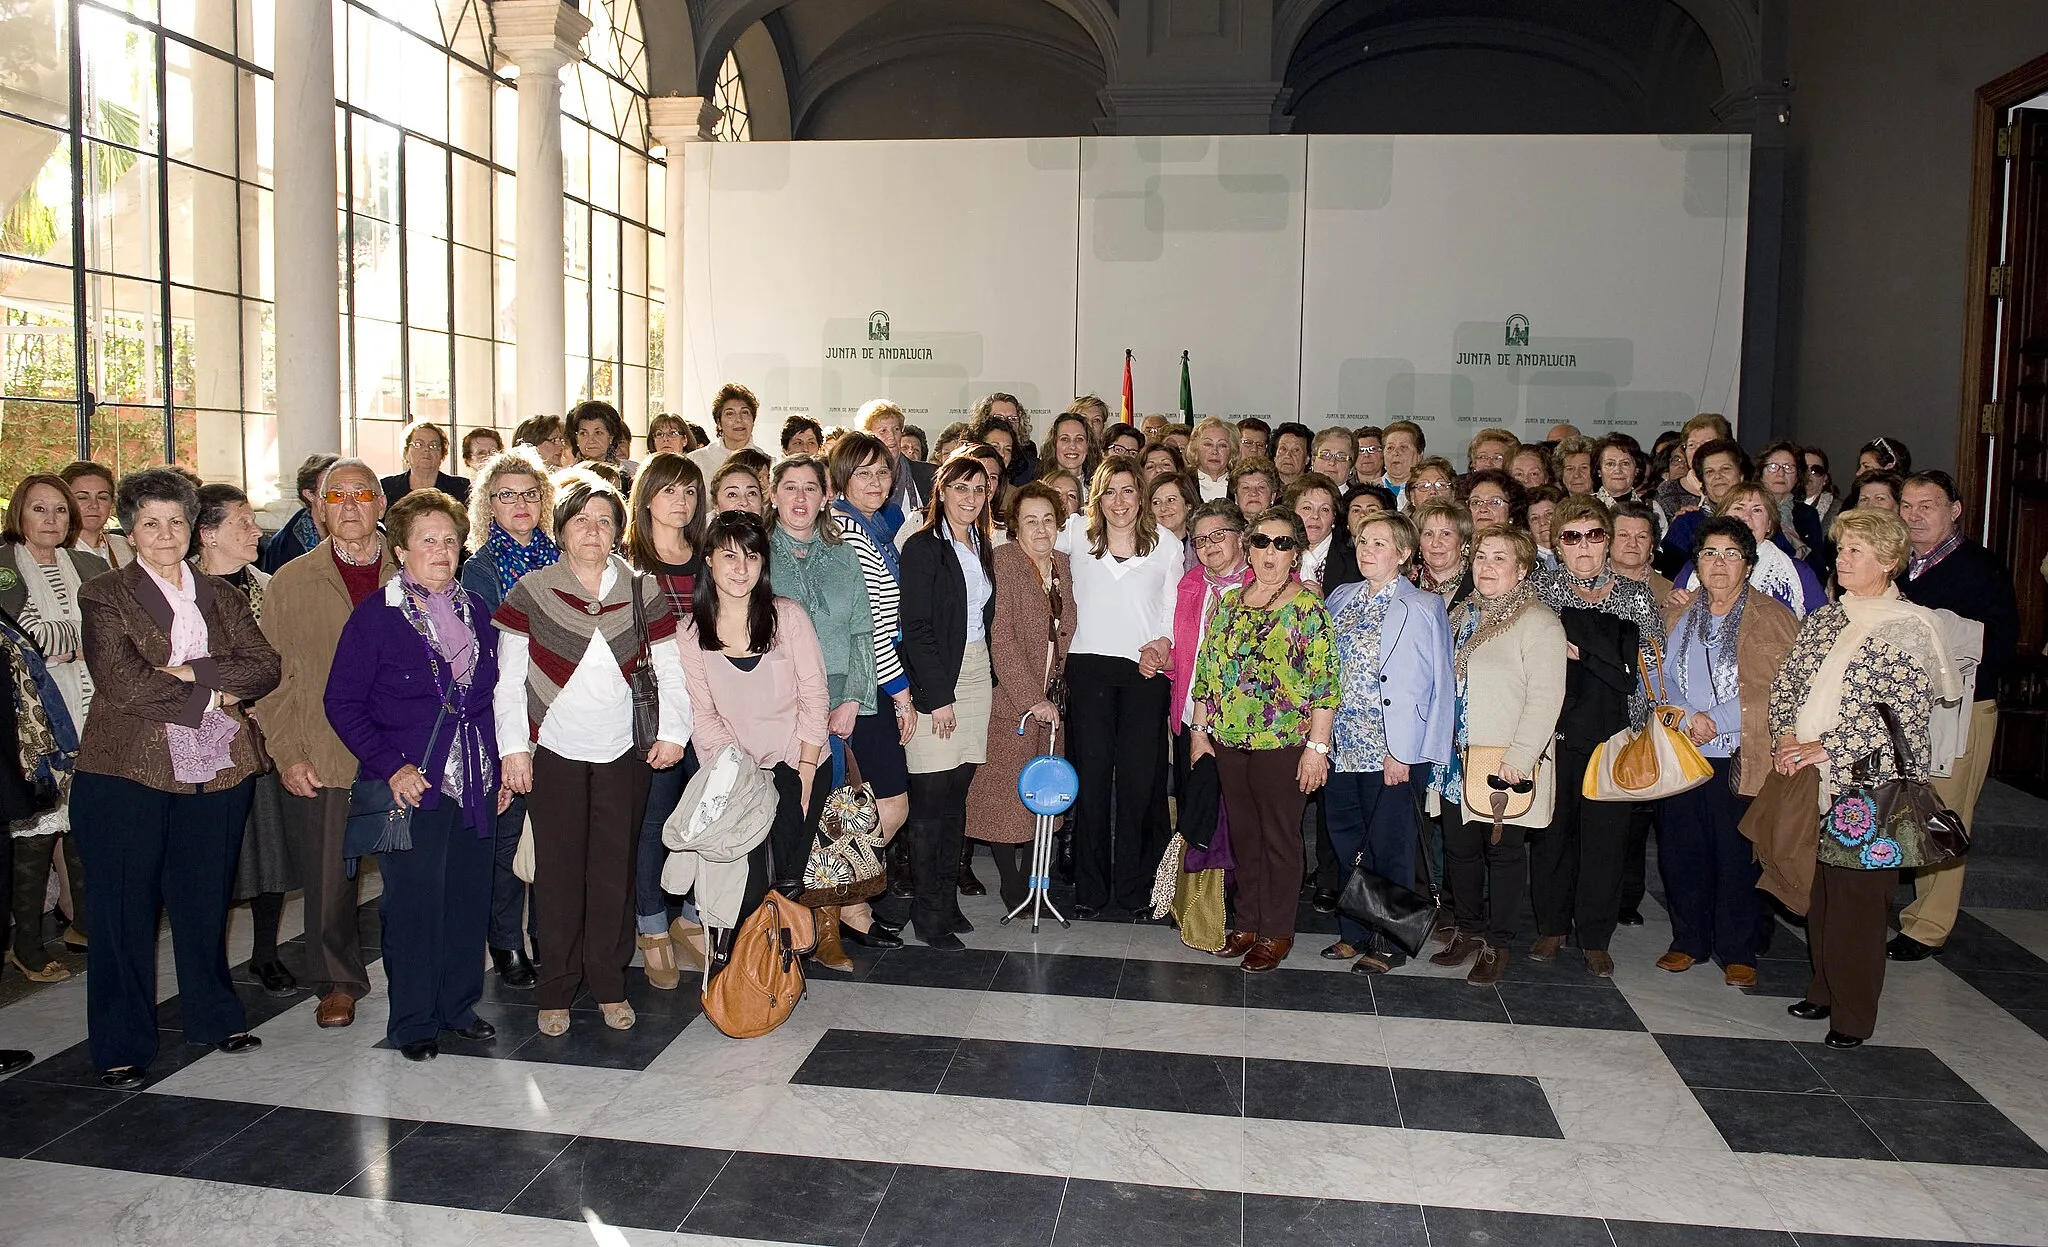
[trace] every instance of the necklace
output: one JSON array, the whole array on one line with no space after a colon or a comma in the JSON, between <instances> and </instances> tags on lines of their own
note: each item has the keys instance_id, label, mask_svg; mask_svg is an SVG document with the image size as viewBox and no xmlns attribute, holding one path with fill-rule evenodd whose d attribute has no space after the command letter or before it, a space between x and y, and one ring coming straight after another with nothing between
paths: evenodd
<instances>
[{"instance_id":1,"label":"necklace","mask_svg":"<svg viewBox=\"0 0 2048 1247\"><path fill-rule=\"evenodd\" d=\"M1267 599L1263 604L1255 606L1250 601L1249 587L1256 587L1256 584L1248 587L1244 600L1248 608L1261 611L1269 611L1276 605L1282 593L1290 589L1290 582L1283 582L1280 586L1268 595Z\"/></svg>"},{"instance_id":2,"label":"necklace","mask_svg":"<svg viewBox=\"0 0 2048 1247\"><path fill-rule=\"evenodd\" d=\"M382 540L381 535L375 544L374 553L367 560L357 560L349 555L344 545L340 541L335 541L332 547L337 557L343 562L351 566L361 567L372 566L381 563L382 553Z\"/></svg>"}]
</instances>

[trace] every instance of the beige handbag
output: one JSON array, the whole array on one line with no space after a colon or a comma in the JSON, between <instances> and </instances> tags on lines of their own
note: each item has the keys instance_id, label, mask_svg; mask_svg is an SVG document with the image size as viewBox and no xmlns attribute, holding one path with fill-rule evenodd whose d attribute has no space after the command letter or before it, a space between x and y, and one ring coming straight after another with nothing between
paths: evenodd
<instances>
[{"instance_id":1,"label":"beige handbag","mask_svg":"<svg viewBox=\"0 0 2048 1247\"><path fill-rule=\"evenodd\" d=\"M527 884L533 884L535 871L535 855L532 826L529 819L523 825L512 863L513 874Z\"/></svg>"},{"instance_id":2,"label":"beige handbag","mask_svg":"<svg viewBox=\"0 0 2048 1247\"><path fill-rule=\"evenodd\" d=\"M1650 649L1657 676L1657 687L1652 689L1647 668L1638 672L1651 710L1644 729L1623 728L1594 749L1582 779L1581 794L1585 799L1606 802L1633 802L1654 800L1688 791L1712 778L1712 767L1682 728L1689 716L1683 708L1667 704L1662 668L1662 648L1653 638Z\"/></svg>"},{"instance_id":3,"label":"beige handbag","mask_svg":"<svg viewBox=\"0 0 2048 1247\"><path fill-rule=\"evenodd\" d=\"M1497 819L1512 819L1527 814L1533 806L1537 773L1542 765L1541 760L1521 784L1506 785L1495 777L1496 770L1504 763L1507 746L1467 746L1463 760L1463 804L1467 810L1491 815ZM1507 803L1499 810L1493 810L1492 797L1504 794Z\"/></svg>"}]
</instances>

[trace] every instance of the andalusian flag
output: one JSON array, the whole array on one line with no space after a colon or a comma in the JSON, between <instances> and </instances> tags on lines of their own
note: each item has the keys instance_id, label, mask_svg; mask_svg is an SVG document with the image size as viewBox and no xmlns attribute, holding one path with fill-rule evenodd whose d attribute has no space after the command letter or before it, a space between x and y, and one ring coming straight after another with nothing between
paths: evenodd
<instances>
[{"instance_id":1,"label":"andalusian flag","mask_svg":"<svg viewBox=\"0 0 2048 1247\"><path fill-rule=\"evenodd\" d=\"M1126 424L1135 424L1132 373L1132 351L1127 348L1125 355L1122 389L1120 421Z\"/></svg>"},{"instance_id":2,"label":"andalusian flag","mask_svg":"<svg viewBox=\"0 0 2048 1247\"><path fill-rule=\"evenodd\" d=\"M1185 426L1192 428L1196 419L1192 400L1189 364L1189 352L1184 350L1181 355L1180 392L1179 402L1182 419Z\"/></svg>"}]
</instances>

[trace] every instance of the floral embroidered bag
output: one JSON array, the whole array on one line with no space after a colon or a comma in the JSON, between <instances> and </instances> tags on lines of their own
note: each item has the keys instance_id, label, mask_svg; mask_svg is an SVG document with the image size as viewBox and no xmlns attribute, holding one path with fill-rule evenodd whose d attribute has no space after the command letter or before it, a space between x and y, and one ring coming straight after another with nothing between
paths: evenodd
<instances>
[{"instance_id":1,"label":"floral embroidered bag","mask_svg":"<svg viewBox=\"0 0 2048 1247\"><path fill-rule=\"evenodd\" d=\"M1853 763L1851 780L1823 817L1818 858L1822 864L1849 869L1877 870L1931 866L1964 854L1969 848L1968 832L1959 816L1949 810L1927 782L1902 777L1879 781L1872 778L1882 747ZM1876 708L1889 736L1892 755L1902 771L1907 750L1893 711L1881 703Z\"/></svg>"}]
</instances>

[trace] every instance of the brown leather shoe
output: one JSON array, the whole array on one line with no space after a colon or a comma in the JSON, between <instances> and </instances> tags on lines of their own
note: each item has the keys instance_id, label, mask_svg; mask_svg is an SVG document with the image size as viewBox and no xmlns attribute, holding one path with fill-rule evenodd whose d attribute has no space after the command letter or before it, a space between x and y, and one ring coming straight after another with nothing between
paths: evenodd
<instances>
[{"instance_id":1,"label":"brown leather shoe","mask_svg":"<svg viewBox=\"0 0 2048 1247\"><path fill-rule=\"evenodd\" d=\"M815 913L816 943L810 956L813 961L824 968L843 973L853 971L854 964L844 950L840 935L840 907L820 907Z\"/></svg>"},{"instance_id":2,"label":"brown leather shoe","mask_svg":"<svg viewBox=\"0 0 2048 1247\"><path fill-rule=\"evenodd\" d=\"M1724 968L1724 981L1726 985L1738 988L1753 988L1757 982L1757 973L1754 966L1737 964L1730 964Z\"/></svg>"},{"instance_id":3,"label":"brown leather shoe","mask_svg":"<svg viewBox=\"0 0 2048 1247\"><path fill-rule=\"evenodd\" d=\"M1270 939L1259 937L1245 956L1241 968L1248 972L1259 973L1273 970L1289 955L1294 941L1291 937L1283 939Z\"/></svg>"},{"instance_id":4,"label":"brown leather shoe","mask_svg":"<svg viewBox=\"0 0 2048 1247\"><path fill-rule=\"evenodd\" d=\"M1605 950L1584 950L1583 954L1587 970L1596 977L1611 978L1613 973L1614 965L1611 955Z\"/></svg>"},{"instance_id":5,"label":"brown leather shoe","mask_svg":"<svg viewBox=\"0 0 2048 1247\"><path fill-rule=\"evenodd\" d=\"M355 1019L356 1001L345 992L335 989L322 997L316 1011L316 1023L321 1028L340 1028L350 1026Z\"/></svg>"},{"instance_id":6,"label":"brown leather shoe","mask_svg":"<svg viewBox=\"0 0 2048 1247\"><path fill-rule=\"evenodd\" d=\"M1254 932L1232 930L1226 933L1224 944L1213 954L1219 958L1234 959L1244 956L1252 949L1258 938Z\"/></svg>"},{"instance_id":7,"label":"brown leather shoe","mask_svg":"<svg viewBox=\"0 0 2048 1247\"><path fill-rule=\"evenodd\" d=\"M1443 967L1460 967L1482 949L1483 943L1482 939L1455 931L1448 945L1428 959L1432 964Z\"/></svg>"},{"instance_id":8,"label":"brown leather shoe","mask_svg":"<svg viewBox=\"0 0 2048 1247\"><path fill-rule=\"evenodd\" d=\"M1504 947L1483 942L1466 981L1470 986L1491 987L1498 983L1504 975L1507 951Z\"/></svg>"},{"instance_id":9,"label":"brown leather shoe","mask_svg":"<svg viewBox=\"0 0 2048 1247\"><path fill-rule=\"evenodd\" d=\"M1673 973L1682 973L1697 963L1695 958L1682 952L1673 950L1660 957L1655 964L1658 969Z\"/></svg>"},{"instance_id":10,"label":"brown leather shoe","mask_svg":"<svg viewBox=\"0 0 2048 1247\"><path fill-rule=\"evenodd\" d=\"M1433 943L1448 944L1454 939L1456 932L1455 915L1449 907L1439 909L1434 919L1430 938Z\"/></svg>"},{"instance_id":11,"label":"brown leather shoe","mask_svg":"<svg viewBox=\"0 0 2048 1247\"><path fill-rule=\"evenodd\" d=\"M1529 954L1532 959L1541 962L1550 962L1555 960L1564 942L1564 936L1540 936L1533 943Z\"/></svg>"}]
</instances>

